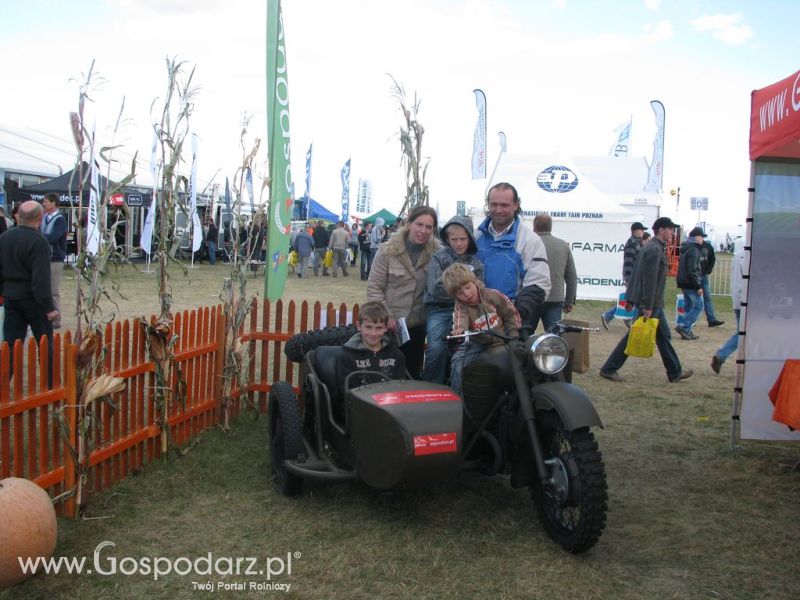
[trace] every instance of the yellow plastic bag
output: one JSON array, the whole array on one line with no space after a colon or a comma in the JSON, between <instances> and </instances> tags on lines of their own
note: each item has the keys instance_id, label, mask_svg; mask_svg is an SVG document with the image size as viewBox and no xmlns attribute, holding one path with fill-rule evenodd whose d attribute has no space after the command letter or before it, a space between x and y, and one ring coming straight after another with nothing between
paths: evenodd
<instances>
[{"instance_id":1,"label":"yellow plastic bag","mask_svg":"<svg viewBox=\"0 0 800 600\"><path fill-rule=\"evenodd\" d=\"M639 317L630 328L628 340L625 350L626 355L635 357L648 358L653 356L655 347L656 335L659 323L659 319L653 318L645 320L644 317Z\"/></svg>"},{"instance_id":2,"label":"yellow plastic bag","mask_svg":"<svg viewBox=\"0 0 800 600\"><path fill-rule=\"evenodd\" d=\"M331 249L328 249L326 253L324 258L323 265L325 268L329 268L333 266L333 253Z\"/></svg>"},{"instance_id":3,"label":"yellow plastic bag","mask_svg":"<svg viewBox=\"0 0 800 600\"><path fill-rule=\"evenodd\" d=\"M297 265L298 261L298 255L297 251L293 250L289 252L288 259L288 264L289 266L293 266Z\"/></svg>"}]
</instances>

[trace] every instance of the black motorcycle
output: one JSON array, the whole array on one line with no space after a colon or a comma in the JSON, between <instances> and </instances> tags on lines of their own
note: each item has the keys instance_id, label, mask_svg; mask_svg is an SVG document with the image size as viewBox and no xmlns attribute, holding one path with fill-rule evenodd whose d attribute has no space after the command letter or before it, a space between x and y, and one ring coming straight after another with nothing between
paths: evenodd
<instances>
[{"instance_id":1,"label":"black motorcycle","mask_svg":"<svg viewBox=\"0 0 800 600\"><path fill-rule=\"evenodd\" d=\"M342 347L325 345L309 350L309 335L330 343L335 333L302 334L307 347L298 353L298 343L287 344L287 355L304 358L300 403L289 382L275 382L269 396L269 447L275 486L283 496L300 494L304 479L331 480L359 479L375 489L433 485L461 469L477 469L487 475L510 474L511 487L529 487L546 532L564 549L574 553L586 552L597 542L606 524L607 492L605 466L591 427L603 425L587 394L564 379L570 353L562 333L586 329L557 323L546 334L513 338L490 332L504 343L488 349L463 370L462 397L444 385L412 380L389 380L371 371L357 371L349 375L343 390L337 389L335 365ZM487 332L466 332L461 338Z\"/></svg>"}]
</instances>

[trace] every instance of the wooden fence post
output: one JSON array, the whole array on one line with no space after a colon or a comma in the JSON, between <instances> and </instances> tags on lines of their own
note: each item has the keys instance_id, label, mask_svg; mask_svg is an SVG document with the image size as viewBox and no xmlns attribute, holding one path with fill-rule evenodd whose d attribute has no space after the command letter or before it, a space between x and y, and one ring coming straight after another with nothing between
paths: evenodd
<instances>
[{"instance_id":1,"label":"wooden fence post","mask_svg":"<svg viewBox=\"0 0 800 600\"><path fill-rule=\"evenodd\" d=\"M65 401L64 416L69 429L68 444L77 454L78 450L78 420L77 369L77 346L67 341L65 348ZM70 448L65 448L64 454L64 491L77 490L76 481L77 464L74 459L74 455ZM77 518L75 494L71 494L66 500L64 506L65 515L69 518Z\"/></svg>"},{"instance_id":2,"label":"wooden fence post","mask_svg":"<svg viewBox=\"0 0 800 600\"><path fill-rule=\"evenodd\" d=\"M223 418L223 402L222 394L223 372L225 360L225 342L228 316L222 307L218 306L215 312L217 343L214 358L214 362L213 377L214 375L213 390L214 398L217 400L218 406L216 413L217 419L217 423L221 422Z\"/></svg>"}]
</instances>

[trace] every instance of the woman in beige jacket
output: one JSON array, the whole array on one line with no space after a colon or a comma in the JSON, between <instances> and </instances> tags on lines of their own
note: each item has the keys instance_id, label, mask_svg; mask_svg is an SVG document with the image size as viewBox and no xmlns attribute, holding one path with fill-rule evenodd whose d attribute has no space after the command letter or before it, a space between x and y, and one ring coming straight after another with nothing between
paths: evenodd
<instances>
[{"instance_id":1,"label":"woman in beige jacket","mask_svg":"<svg viewBox=\"0 0 800 600\"><path fill-rule=\"evenodd\" d=\"M428 206L420 206L410 211L406 224L386 242L382 244L373 262L368 278L367 301L379 301L386 306L390 315L390 329L397 331L397 319L405 318L411 339L401 347L406 359L407 367L413 378L420 378L423 364L426 329L426 318L423 295L427 285L427 273L431 257L439 248L439 243L434 235L438 222L436 211Z\"/></svg>"}]
</instances>

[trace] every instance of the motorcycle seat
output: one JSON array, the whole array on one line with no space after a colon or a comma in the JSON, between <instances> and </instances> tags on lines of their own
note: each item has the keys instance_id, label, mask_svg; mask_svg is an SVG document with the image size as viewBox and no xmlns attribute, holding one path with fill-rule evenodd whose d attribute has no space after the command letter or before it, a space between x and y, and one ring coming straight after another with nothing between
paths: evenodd
<instances>
[{"instance_id":1,"label":"motorcycle seat","mask_svg":"<svg viewBox=\"0 0 800 600\"><path fill-rule=\"evenodd\" d=\"M340 404L342 395L339 388L340 382L337 381L337 363L343 352L342 346L320 346L311 353L311 364L313 371L317 376L320 382L324 384L327 389L331 400L331 404L334 409Z\"/></svg>"}]
</instances>

